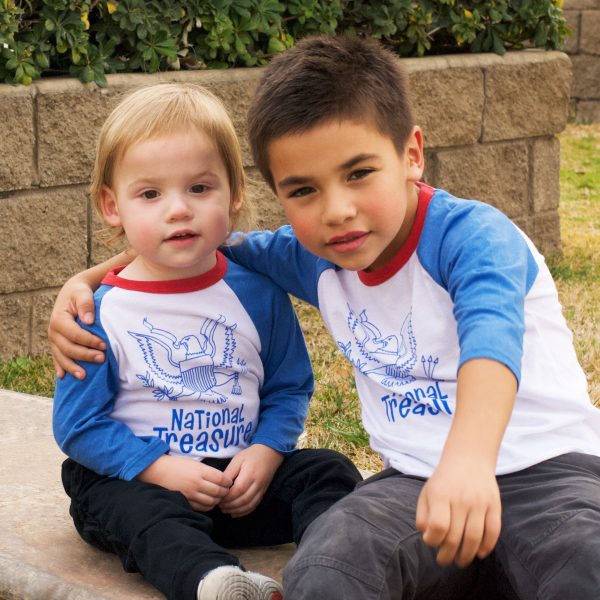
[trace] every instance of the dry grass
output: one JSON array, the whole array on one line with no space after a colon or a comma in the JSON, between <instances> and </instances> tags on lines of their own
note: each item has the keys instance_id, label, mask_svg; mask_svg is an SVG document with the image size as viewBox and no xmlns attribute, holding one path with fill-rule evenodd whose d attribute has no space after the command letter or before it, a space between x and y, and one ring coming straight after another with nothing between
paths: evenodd
<instances>
[{"instance_id":1,"label":"dry grass","mask_svg":"<svg viewBox=\"0 0 600 600\"><path fill-rule=\"evenodd\" d=\"M600 408L600 124L588 125L570 124L561 137L561 203L560 208L563 257L548 261L556 281L565 316L573 332L576 351L588 379L590 395L593 403Z\"/></svg>"}]
</instances>

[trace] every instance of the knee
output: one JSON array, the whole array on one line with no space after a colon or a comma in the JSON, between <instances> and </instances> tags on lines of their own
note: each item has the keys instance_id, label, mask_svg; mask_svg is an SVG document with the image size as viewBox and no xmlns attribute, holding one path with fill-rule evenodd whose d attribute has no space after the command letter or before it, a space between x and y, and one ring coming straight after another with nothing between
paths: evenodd
<instances>
[{"instance_id":1,"label":"knee","mask_svg":"<svg viewBox=\"0 0 600 600\"><path fill-rule=\"evenodd\" d=\"M336 451L328 449L307 449L302 451L304 459L313 466L313 472L319 476L324 476L330 481L344 482L349 489L353 489L356 484L362 480L362 476L352 461L344 455Z\"/></svg>"}]
</instances>

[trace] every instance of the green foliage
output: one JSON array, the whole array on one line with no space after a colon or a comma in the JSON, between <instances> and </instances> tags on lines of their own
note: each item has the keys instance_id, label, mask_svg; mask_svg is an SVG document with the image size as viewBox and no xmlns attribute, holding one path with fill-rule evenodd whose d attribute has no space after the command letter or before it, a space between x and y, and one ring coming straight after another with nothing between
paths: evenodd
<instances>
[{"instance_id":1,"label":"green foliage","mask_svg":"<svg viewBox=\"0 0 600 600\"><path fill-rule=\"evenodd\" d=\"M0 362L0 388L13 390L19 392L52 397L54 392L55 378L55 372L51 358L47 356L39 357L18 357L14 359Z\"/></svg>"},{"instance_id":2,"label":"green foliage","mask_svg":"<svg viewBox=\"0 0 600 600\"><path fill-rule=\"evenodd\" d=\"M188 0L173 2L134 0L0 0L0 82L28 84L43 75L70 74L85 82L93 81L102 86L106 85L105 73L181 69L249 67L264 64L269 57L290 47L303 36L320 33L343 33L374 36L403 56L417 56L468 51L504 53L506 49L520 48L526 45L554 49L559 48L567 31L559 6L562 0L497 0L465 3L458 0L393 0L383 3L373 3L366 0L289 0Z\"/></svg>"}]
</instances>

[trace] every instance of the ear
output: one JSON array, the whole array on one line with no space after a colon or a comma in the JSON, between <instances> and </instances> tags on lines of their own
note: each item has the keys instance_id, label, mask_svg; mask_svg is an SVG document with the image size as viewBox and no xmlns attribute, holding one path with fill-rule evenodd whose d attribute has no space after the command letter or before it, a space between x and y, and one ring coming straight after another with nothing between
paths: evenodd
<instances>
[{"instance_id":1,"label":"ear","mask_svg":"<svg viewBox=\"0 0 600 600\"><path fill-rule=\"evenodd\" d=\"M243 202L243 198L242 194L239 194L233 198L231 200L229 212L230 216L232 216L238 213L242 206Z\"/></svg>"},{"instance_id":2,"label":"ear","mask_svg":"<svg viewBox=\"0 0 600 600\"><path fill-rule=\"evenodd\" d=\"M100 192L100 209L103 217L107 224L114 227L121 226L121 220L119 215L115 192L106 185L102 185Z\"/></svg>"},{"instance_id":3,"label":"ear","mask_svg":"<svg viewBox=\"0 0 600 600\"><path fill-rule=\"evenodd\" d=\"M414 126L412 131L405 145L405 156L407 172L407 179L412 182L421 181L424 170L424 162L423 139L421 130L418 126Z\"/></svg>"}]
</instances>

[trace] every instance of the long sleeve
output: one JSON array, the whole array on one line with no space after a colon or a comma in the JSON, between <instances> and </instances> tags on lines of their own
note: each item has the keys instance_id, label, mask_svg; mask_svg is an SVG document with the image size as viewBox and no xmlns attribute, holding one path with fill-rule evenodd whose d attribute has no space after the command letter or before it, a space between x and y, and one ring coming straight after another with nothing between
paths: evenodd
<instances>
[{"instance_id":1,"label":"long sleeve","mask_svg":"<svg viewBox=\"0 0 600 600\"><path fill-rule=\"evenodd\" d=\"M69 375L56 382L53 413L53 429L55 438L62 451L74 460L100 474L128 480L133 478L169 449L165 443L155 438L138 438L127 425L110 418L118 388L118 367L106 335L100 326L96 324L87 328L93 333L100 336L107 344L106 358L103 364L85 363L87 375L82 382ZM98 302L96 315L100 314Z\"/></svg>"},{"instance_id":2,"label":"long sleeve","mask_svg":"<svg viewBox=\"0 0 600 600\"><path fill-rule=\"evenodd\" d=\"M265 444L282 453L294 451L298 437L302 433L314 384L311 366L301 330L291 303L286 293L266 278L249 272L240 266L231 263L226 280L238 297L253 322L260 339L260 358L265 372L260 391L259 421L251 442Z\"/></svg>"},{"instance_id":3,"label":"long sleeve","mask_svg":"<svg viewBox=\"0 0 600 600\"><path fill-rule=\"evenodd\" d=\"M242 239L231 245L222 248L223 253L235 262L250 270L267 276L285 291L313 305L318 307L317 285L320 275L325 269L332 268L332 263L313 255L299 243L290 225L279 228L276 232L264 231L257 231L242 235Z\"/></svg>"}]
</instances>

